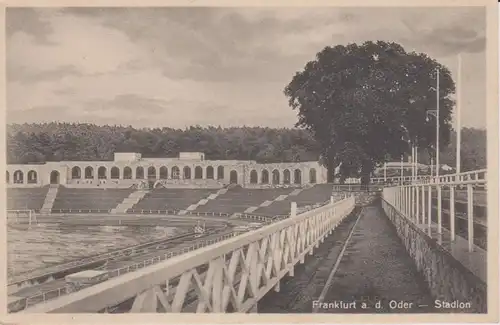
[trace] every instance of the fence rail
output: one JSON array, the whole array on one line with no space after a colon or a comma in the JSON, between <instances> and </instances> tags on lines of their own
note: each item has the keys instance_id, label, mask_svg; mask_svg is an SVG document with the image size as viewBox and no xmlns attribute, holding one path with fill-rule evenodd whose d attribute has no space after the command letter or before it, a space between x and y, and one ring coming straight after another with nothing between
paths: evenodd
<instances>
[{"instance_id":1,"label":"fence rail","mask_svg":"<svg viewBox=\"0 0 500 325\"><path fill-rule=\"evenodd\" d=\"M394 177L381 177L371 178L370 180L372 184L393 185L428 184L447 184L456 183L458 186L464 182L469 182L476 183L476 185L483 187L486 185L487 171L486 169L477 170L451 174L445 174L438 176L425 175L417 176L406 176L402 177L398 176Z\"/></svg>"},{"instance_id":2,"label":"fence rail","mask_svg":"<svg viewBox=\"0 0 500 325\"><path fill-rule=\"evenodd\" d=\"M378 192L382 191L383 187L383 185L371 184L370 185L366 184L334 184L333 187L333 191L336 192Z\"/></svg>"},{"instance_id":3,"label":"fence rail","mask_svg":"<svg viewBox=\"0 0 500 325\"><path fill-rule=\"evenodd\" d=\"M475 224L486 228L486 215L480 216L475 213L475 208L481 207L485 212L486 206L485 188L487 183L487 175L485 169L476 171L430 178L425 182L383 188L383 199L390 204L400 213L418 225L426 225L429 233L433 222L432 218L435 206L435 216L438 234L443 234L443 214L447 214L449 217L447 221L452 242L457 237L457 230L456 223L457 219L467 219L466 228L467 232L462 235L467 239L469 252L474 251L475 241ZM443 209L443 196L444 192L449 205L448 209ZM484 196L480 205L474 200L475 194ZM465 211L457 211L457 207L462 207L465 206ZM433 201L437 201L437 206L433 205ZM465 192L460 190L465 188ZM474 220L481 218L481 220Z\"/></svg>"},{"instance_id":4,"label":"fence rail","mask_svg":"<svg viewBox=\"0 0 500 325\"><path fill-rule=\"evenodd\" d=\"M119 305L123 302L132 299L131 312L181 312L193 305L196 312L222 312L231 310L241 312L249 311L264 294L273 288L279 290L279 280L288 273L293 275L295 263L303 263L307 254L312 254L314 248L318 246L354 208L355 200L352 196L345 199L298 215L293 214L288 218L245 233L210 246L199 249L124 275L57 299L25 309L24 313L39 312L96 312ZM170 279L179 279L171 289Z\"/></svg>"}]
</instances>

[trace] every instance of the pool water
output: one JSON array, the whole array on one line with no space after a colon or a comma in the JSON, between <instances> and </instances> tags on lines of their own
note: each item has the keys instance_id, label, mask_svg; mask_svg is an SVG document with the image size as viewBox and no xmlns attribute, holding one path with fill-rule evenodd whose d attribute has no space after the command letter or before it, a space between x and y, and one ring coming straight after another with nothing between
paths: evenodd
<instances>
[{"instance_id":1,"label":"pool water","mask_svg":"<svg viewBox=\"0 0 500 325\"><path fill-rule=\"evenodd\" d=\"M179 233L180 229L172 227L154 226L83 226L52 224L42 224L33 226L21 225L8 225L7 247L8 277L28 271L66 262L77 259L146 242L174 236Z\"/></svg>"}]
</instances>

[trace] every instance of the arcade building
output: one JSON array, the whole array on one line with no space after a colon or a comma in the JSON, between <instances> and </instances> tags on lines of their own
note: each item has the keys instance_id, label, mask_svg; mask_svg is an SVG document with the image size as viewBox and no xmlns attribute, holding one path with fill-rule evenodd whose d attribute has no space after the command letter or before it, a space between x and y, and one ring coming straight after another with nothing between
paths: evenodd
<instances>
[{"instance_id":1,"label":"arcade building","mask_svg":"<svg viewBox=\"0 0 500 325\"><path fill-rule=\"evenodd\" d=\"M8 187L41 187L52 184L73 188L109 188L156 187L160 184L164 187L184 187L188 188L199 187L220 188L230 184L237 184L247 188L260 188L282 186L295 186L300 187L310 184L321 184L327 182L327 169L316 162L299 162L260 164L255 161L225 160L205 160L205 154L200 152L181 152L177 158L142 158L141 153L114 153L114 161L70 161L48 162L41 164L17 164L7 165L6 182Z\"/></svg>"}]
</instances>

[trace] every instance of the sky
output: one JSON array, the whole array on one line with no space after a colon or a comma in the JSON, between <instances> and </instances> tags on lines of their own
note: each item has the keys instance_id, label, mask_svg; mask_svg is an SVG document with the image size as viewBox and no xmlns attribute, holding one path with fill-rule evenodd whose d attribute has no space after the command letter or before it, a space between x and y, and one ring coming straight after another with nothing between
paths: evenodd
<instances>
[{"instance_id":1,"label":"sky","mask_svg":"<svg viewBox=\"0 0 500 325\"><path fill-rule=\"evenodd\" d=\"M198 8L9 8L6 13L7 91L7 123L62 121L134 126L183 128L192 125L294 127L298 114L289 107L283 90L297 71L301 71L307 62L315 59L315 54L326 46L379 40L397 42L407 50L426 53L449 68L455 78L457 71L457 53L462 54L462 125L468 127L486 128L485 10L479 7L445 8L231 8Z\"/></svg>"}]
</instances>

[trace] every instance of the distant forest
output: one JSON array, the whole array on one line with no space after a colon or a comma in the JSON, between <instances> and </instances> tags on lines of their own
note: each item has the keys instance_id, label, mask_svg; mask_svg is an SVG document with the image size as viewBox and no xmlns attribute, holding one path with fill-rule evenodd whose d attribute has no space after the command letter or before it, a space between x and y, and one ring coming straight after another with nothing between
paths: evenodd
<instances>
[{"instance_id":1,"label":"distant forest","mask_svg":"<svg viewBox=\"0 0 500 325\"><path fill-rule=\"evenodd\" d=\"M314 161L318 161L320 149L311 134L301 129L280 129L257 127L233 127L229 128L192 126L183 130L167 128L147 128L137 129L132 127L114 126L101 126L90 124L46 123L44 124L12 124L7 126L7 160L9 164L42 163L48 161L74 160L85 161L100 161L113 160L114 152L139 152L145 157L176 157L181 151L197 151L204 152L208 160L255 160L260 163ZM486 130L465 127L462 131L462 170L472 170L486 167ZM452 133L450 147L442 151L441 162L453 167L455 163L455 134ZM428 155L421 152L419 161L427 163Z\"/></svg>"}]
</instances>

